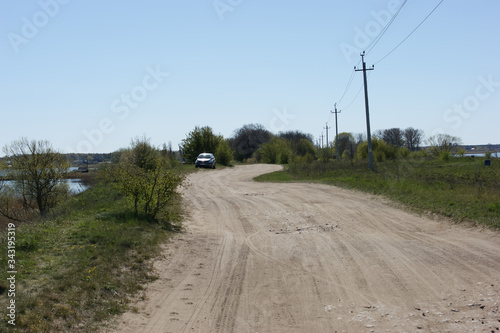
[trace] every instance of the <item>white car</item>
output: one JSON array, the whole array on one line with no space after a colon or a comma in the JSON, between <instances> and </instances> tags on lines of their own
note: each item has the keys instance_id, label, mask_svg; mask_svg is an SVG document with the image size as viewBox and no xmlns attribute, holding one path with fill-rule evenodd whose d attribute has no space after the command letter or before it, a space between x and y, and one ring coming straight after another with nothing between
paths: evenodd
<instances>
[{"instance_id":1,"label":"white car","mask_svg":"<svg viewBox=\"0 0 500 333\"><path fill-rule=\"evenodd\" d=\"M216 161L214 155L211 153L201 153L197 158L195 162L195 166L196 168L201 167L208 167L214 169L216 168Z\"/></svg>"}]
</instances>

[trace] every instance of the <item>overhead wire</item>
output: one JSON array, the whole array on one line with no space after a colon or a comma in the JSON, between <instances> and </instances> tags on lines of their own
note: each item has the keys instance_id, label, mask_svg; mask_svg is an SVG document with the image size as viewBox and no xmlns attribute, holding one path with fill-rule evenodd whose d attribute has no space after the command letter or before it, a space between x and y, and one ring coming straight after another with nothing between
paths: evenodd
<instances>
[{"instance_id":1,"label":"overhead wire","mask_svg":"<svg viewBox=\"0 0 500 333\"><path fill-rule=\"evenodd\" d=\"M386 25L378 35L367 47L366 55L367 53L371 51L382 37L398 15L408 0L405 0L401 6L398 9L395 14L394 14ZM341 97L337 103L340 105L345 96L349 90L353 81L355 73L354 71L353 71L349 79L345 89ZM359 60L356 66L358 66L361 61L362 60ZM359 90L357 94L356 96L360 95L359 94ZM352 102L348 105L351 106Z\"/></svg>"},{"instance_id":2,"label":"overhead wire","mask_svg":"<svg viewBox=\"0 0 500 333\"><path fill-rule=\"evenodd\" d=\"M357 99L360 93L364 86L364 84L362 84L359 89L357 93L353 99L347 106L343 108L343 110L347 110ZM371 74L371 72L369 72L367 77L369 77Z\"/></svg>"},{"instance_id":3,"label":"overhead wire","mask_svg":"<svg viewBox=\"0 0 500 333\"><path fill-rule=\"evenodd\" d=\"M368 45L366 49L365 54L371 52L392 24L403 8L408 0L405 0L392 17L376 38ZM398 48L420 27L434 12L445 0L441 0L433 9L412 31L398 44L389 52L374 64L378 64L386 58L391 54ZM351 87L355 75L355 71L353 71L350 76L345 88L337 104L340 105L347 93ZM353 99L343 110L347 110L357 99L364 85L361 86ZM357 67L361 61L360 59L355 67ZM329 122L331 115L331 111L328 120ZM370 72L368 75L372 74Z\"/></svg>"},{"instance_id":4,"label":"overhead wire","mask_svg":"<svg viewBox=\"0 0 500 333\"><path fill-rule=\"evenodd\" d=\"M380 63L382 61L392 53L401 45L418 29L434 12L444 1L445 0L441 0L434 8L409 34L398 44L389 52L386 55L376 62L374 64Z\"/></svg>"},{"instance_id":5,"label":"overhead wire","mask_svg":"<svg viewBox=\"0 0 500 333\"><path fill-rule=\"evenodd\" d=\"M377 44L391 25L403 8L407 2L409 0L405 0L401 6L400 6L396 12L378 35L367 47L365 51L367 55Z\"/></svg>"}]
</instances>

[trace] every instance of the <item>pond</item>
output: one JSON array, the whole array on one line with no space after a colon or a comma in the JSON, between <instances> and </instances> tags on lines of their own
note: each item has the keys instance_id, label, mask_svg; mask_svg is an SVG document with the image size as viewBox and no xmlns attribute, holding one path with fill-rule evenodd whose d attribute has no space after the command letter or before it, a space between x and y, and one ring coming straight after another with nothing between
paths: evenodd
<instances>
[{"instance_id":1,"label":"pond","mask_svg":"<svg viewBox=\"0 0 500 333\"><path fill-rule=\"evenodd\" d=\"M89 187L83 184L81 179L64 179L63 181L67 183L72 194L76 194L80 193L84 191ZM9 186L13 184L13 182L11 181L5 181L4 183Z\"/></svg>"}]
</instances>

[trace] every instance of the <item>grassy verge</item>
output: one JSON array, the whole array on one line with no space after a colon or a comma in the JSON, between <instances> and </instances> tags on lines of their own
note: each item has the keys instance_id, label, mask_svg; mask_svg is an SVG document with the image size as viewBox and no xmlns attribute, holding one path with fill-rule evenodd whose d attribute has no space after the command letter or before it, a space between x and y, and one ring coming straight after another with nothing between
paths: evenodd
<instances>
[{"instance_id":1,"label":"grassy verge","mask_svg":"<svg viewBox=\"0 0 500 333\"><path fill-rule=\"evenodd\" d=\"M143 285L155 279L152 269L152 260L159 252L159 245L164 242L180 227L176 224L147 222L144 218L135 215L124 197L107 185L101 183L73 197L57 209L52 216L33 223L16 223L15 234L16 239L15 248L15 296L9 296L10 285L7 279L10 275L6 271L7 257L7 232L1 234L0 304L3 310L0 331L39 332L69 331L74 332L95 332L100 324L111 317L126 310L130 297L142 289ZM15 300L15 326L9 325L5 310L10 301ZM181 198L175 198L170 216L180 216Z\"/></svg>"},{"instance_id":2,"label":"grassy verge","mask_svg":"<svg viewBox=\"0 0 500 333\"><path fill-rule=\"evenodd\" d=\"M482 159L460 158L453 158L449 161L429 160L402 160L381 162L376 164L375 173L369 170L366 162L340 162L291 164L284 170L256 177L257 181L289 182L296 181L318 182L379 194L401 203L414 210L420 212L437 214L451 218L456 221L470 221L500 229L500 160L492 159L491 166L485 167Z\"/></svg>"}]
</instances>

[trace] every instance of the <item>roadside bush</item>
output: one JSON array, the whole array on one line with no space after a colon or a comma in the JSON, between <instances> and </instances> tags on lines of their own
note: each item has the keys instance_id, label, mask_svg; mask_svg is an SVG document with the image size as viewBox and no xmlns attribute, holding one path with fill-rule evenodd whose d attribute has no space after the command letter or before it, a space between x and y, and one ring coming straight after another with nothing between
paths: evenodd
<instances>
[{"instance_id":1,"label":"roadside bush","mask_svg":"<svg viewBox=\"0 0 500 333\"><path fill-rule=\"evenodd\" d=\"M290 144L287 140L274 137L270 142L263 144L262 148L260 149L263 163L274 164L280 163L285 164L289 162L292 152Z\"/></svg>"},{"instance_id":2,"label":"roadside bush","mask_svg":"<svg viewBox=\"0 0 500 333\"><path fill-rule=\"evenodd\" d=\"M206 126L201 128L196 126L194 130L190 132L186 138L182 140L181 148L181 152L182 158L186 161L190 163L194 163L196 159L199 154L205 152L210 153L208 152L214 153L216 150L220 142L223 141L223 137L220 135L215 135L210 127Z\"/></svg>"},{"instance_id":3,"label":"roadside bush","mask_svg":"<svg viewBox=\"0 0 500 333\"><path fill-rule=\"evenodd\" d=\"M226 166L230 166L233 159L234 153L229 146L227 140L222 139L224 140L221 140L216 149L214 154L216 159L217 163Z\"/></svg>"},{"instance_id":4,"label":"roadside bush","mask_svg":"<svg viewBox=\"0 0 500 333\"><path fill-rule=\"evenodd\" d=\"M143 138L133 140L130 148L122 152L118 164L108 169L109 175L120 192L124 194L134 205L134 211L137 216L140 210L148 220L157 220L162 211L177 194L176 189L181 184L183 177L175 173L170 167L170 162L166 156L162 154L150 144L148 139Z\"/></svg>"}]
</instances>

